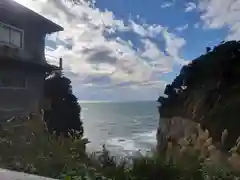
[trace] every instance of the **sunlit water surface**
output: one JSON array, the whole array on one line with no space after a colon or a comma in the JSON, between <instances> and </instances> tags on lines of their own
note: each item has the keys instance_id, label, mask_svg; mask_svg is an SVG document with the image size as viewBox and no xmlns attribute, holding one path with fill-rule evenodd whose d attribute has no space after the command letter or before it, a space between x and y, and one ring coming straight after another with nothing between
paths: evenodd
<instances>
[{"instance_id":1,"label":"sunlit water surface","mask_svg":"<svg viewBox=\"0 0 240 180\"><path fill-rule=\"evenodd\" d=\"M112 102L92 103L80 102L82 109L81 115L84 123L85 135L91 142L87 147L88 152L92 152L100 150L102 145L105 144L106 146L112 153L120 155L131 156L139 152L144 153L150 150L155 148L156 144L156 132L158 124L158 119L159 117L157 107L158 104L155 102L130 102L118 103Z\"/></svg>"}]
</instances>

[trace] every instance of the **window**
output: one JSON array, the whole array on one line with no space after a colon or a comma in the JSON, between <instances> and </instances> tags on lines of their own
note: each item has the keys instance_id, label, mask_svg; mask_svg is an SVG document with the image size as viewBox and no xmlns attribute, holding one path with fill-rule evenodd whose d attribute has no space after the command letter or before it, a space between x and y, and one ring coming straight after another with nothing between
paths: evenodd
<instances>
[{"instance_id":1,"label":"window","mask_svg":"<svg viewBox=\"0 0 240 180\"><path fill-rule=\"evenodd\" d=\"M26 88L26 77L24 76L19 76L21 75L15 76L12 74L6 74L4 75L0 75L3 77L0 77L0 88Z\"/></svg>"},{"instance_id":2,"label":"window","mask_svg":"<svg viewBox=\"0 0 240 180\"><path fill-rule=\"evenodd\" d=\"M10 28L3 26L0 24L0 40L1 42L10 43Z\"/></svg>"},{"instance_id":3,"label":"window","mask_svg":"<svg viewBox=\"0 0 240 180\"><path fill-rule=\"evenodd\" d=\"M12 26L4 24L0 22L0 43L11 45L15 47L22 48L23 48L23 31Z\"/></svg>"},{"instance_id":4,"label":"window","mask_svg":"<svg viewBox=\"0 0 240 180\"><path fill-rule=\"evenodd\" d=\"M18 47L23 47L21 46L22 42L21 44L22 40L21 32L16 30L11 30L11 44L12 44Z\"/></svg>"}]
</instances>

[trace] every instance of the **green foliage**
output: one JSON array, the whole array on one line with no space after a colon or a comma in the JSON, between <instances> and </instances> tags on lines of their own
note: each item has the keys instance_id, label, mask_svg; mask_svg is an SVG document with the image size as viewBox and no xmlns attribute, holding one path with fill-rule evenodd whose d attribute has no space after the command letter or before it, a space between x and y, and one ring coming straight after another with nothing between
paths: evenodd
<instances>
[{"instance_id":1,"label":"green foliage","mask_svg":"<svg viewBox=\"0 0 240 180\"><path fill-rule=\"evenodd\" d=\"M159 96L158 100L156 101L162 104L166 101L167 98L165 97Z\"/></svg>"},{"instance_id":2,"label":"green foliage","mask_svg":"<svg viewBox=\"0 0 240 180\"><path fill-rule=\"evenodd\" d=\"M49 110L45 110L44 114L44 118L46 122L49 132L54 133L58 136L62 134L66 137L72 136L73 137L81 137L83 134L83 130L82 123L80 119L80 114L81 108L75 96L72 91L71 81L67 78L60 74L56 73L51 76L45 80L45 97L51 100L51 109Z\"/></svg>"},{"instance_id":3,"label":"green foliage","mask_svg":"<svg viewBox=\"0 0 240 180\"><path fill-rule=\"evenodd\" d=\"M90 174L93 176L87 176L89 180L101 179L116 180L171 180L226 180L234 180L238 178L228 171L220 169L210 169L207 167L202 165L200 161L194 159L191 164L186 165L186 162L178 163L172 161L168 161L165 157L157 155L150 157L145 156L131 159L131 161L119 163L113 162L114 158L110 156L106 150L103 150L102 154L96 159L98 163L98 168L95 169L91 168L86 168L81 172L74 170L73 172L72 170L66 171L62 179L76 179L80 177L86 177L86 174ZM104 157L103 159L107 161L105 162L98 159ZM109 160L113 161L109 164Z\"/></svg>"},{"instance_id":4,"label":"green foliage","mask_svg":"<svg viewBox=\"0 0 240 180\"><path fill-rule=\"evenodd\" d=\"M240 75L240 60L239 62L240 56L240 41L229 41L227 42L223 42L217 46L212 49L208 47L206 53L207 54L202 55L198 58L194 60L189 64L183 67L182 68L179 75L175 78L172 84L167 85L165 89L165 94L169 96L173 96L175 95L173 90L176 89L182 90L182 86L186 86L187 89L195 87L199 87L205 83L211 80L215 80L215 83L221 82L222 87L227 84L230 85L236 84L238 79Z\"/></svg>"},{"instance_id":5,"label":"green foliage","mask_svg":"<svg viewBox=\"0 0 240 180\"><path fill-rule=\"evenodd\" d=\"M166 86L165 91L167 98L162 101L162 105L159 110L162 116L168 117L177 116L185 117L193 120L200 121L203 126L208 128L215 142L225 128L229 129L228 143L227 148L232 146L235 140L240 134L238 129L239 123L239 103L240 105L239 93L240 81L239 83L240 73L240 41L229 41L227 42L222 42L217 46L213 48L207 48L206 53L195 59L187 65L182 67L179 75L174 79L172 83Z\"/></svg>"},{"instance_id":6,"label":"green foliage","mask_svg":"<svg viewBox=\"0 0 240 180\"><path fill-rule=\"evenodd\" d=\"M91 180L163 180L161 179L168 180L221 180L219 179L234 180L234 175L229 171L218 169L211 169L203 165L195 158L182 158L180 162L174 161L161 154L149 157L145 156L124 160L120 162L110 155L109 151L104 147L102 153L97 156L92 156L88 157L85 152L85 140L74 140L67 138L61 137L57 139L55 137L44 132L43 123L38 119L34 119L21 124L9 123L0 131L0 160L0 167L18 171L22 171L48 177L59 178L63 180L78 180L82 179Z\"/></svg>"},{"instance_id":7,"label":"green foliage","mask_svg":"<svg viewBox=\"0 0 240 180\"><path fill-rule=\"evenodd\" d=\"M0 131L0 168L4 168L12 170L24 172L32 174L36 174L41 176L52 177L57 178L64 167L74 168L79 166L79 168L81 164L86 164L89 160L85 152L85 147L86 143L87 143L85 139L79 139L73 140L68 138L60 137L57 140L54 135L50 135L44 131L44 123L39 117L34 117L33 119L19 123L15 122L4 124L3 128Z\"/></svg>"}]
</instances>

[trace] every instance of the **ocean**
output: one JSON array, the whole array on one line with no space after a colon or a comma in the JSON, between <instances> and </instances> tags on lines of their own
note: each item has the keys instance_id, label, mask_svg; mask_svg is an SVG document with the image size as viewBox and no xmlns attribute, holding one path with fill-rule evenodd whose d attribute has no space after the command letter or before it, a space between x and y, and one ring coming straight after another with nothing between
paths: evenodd
<instances>
[{"instance_id":1,"label":"ocean","mask_svg":"<svg viewBox=\"0 0 240 180\"><path fill-rule=\"evenodd\" d=\"M90 142L87 146L87 152L95 152L101 150L103 144L105 144L108 150L109 150L114 154L126 156L132 156L136 153L145 153L150 151L156 147L156 133L158 125L159 118L158 109L157 110L158 102L121 102L120 103L114 102L80 102L82 109L81 116L83 123L85 133L83 134L88 138Z\"/></svg>"}]
</instances>

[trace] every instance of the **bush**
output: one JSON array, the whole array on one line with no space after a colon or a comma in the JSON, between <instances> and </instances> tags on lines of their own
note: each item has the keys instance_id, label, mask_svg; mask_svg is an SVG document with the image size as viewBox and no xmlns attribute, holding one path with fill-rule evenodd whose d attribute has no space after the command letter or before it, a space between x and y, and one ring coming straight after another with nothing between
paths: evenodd
<instances>
[{"instance_id":1,"label":"bush","mask_svg":"<svg viewBox=\"0 0 240 180\"><path fill-rule=\"evenodd\" d=\"M207 130L203 131L198 124L197 127L197 132L181 139L175 143L170 141L168 143L168 148L164 154L156 154L150 157L136 157L127 161L117 162L114 157L111 157L104 145L102 155L93 158L95 168L89 180L96 179L95 173L103 179L105 178L117 180L169 180L180 180L178 179L187 180L233 180L240 179L239 171L240 169L240 162L239 160L240 156L238 153L240 146L240 137L236 142L236 146L234 146L228 154L223 154L215 147ZM227 136L227 129L222 134L221 143L222 147ZM77 172L71 177L78 177L78 172ZM101 172L100 176L97 172Z\"/></svg>"},{"instance_id":2,"label":"bush","mask_svg":"<svg viewBox=\"0 0 240 180\"><path fill-rule=\"evenodd\" d=\"M113 165L107 167L101 168L92 169L85 167L84 172L82 167L81 171L77 170L66 172L66 175L62 179L76 179L80 177L88 177L88 180L102 179L115 180L163 180L161 179L168 180L180 180L178 179L187 180L231 180L235 180L236 177L228 171L220 170L222 169L214 170L209 169L205 166L201 165L200 161L195 162L193 163L198 165L191 168L184 167L179 164L175 163L172 161L168 161L162 157L158 156L153 157L145 157L132 159L132 162L131 166L123 165L124 163L117 164ZM102 161L98 163L102 164ZM109 157L110 159L113 157Z\"/></svg>"},{"instance_id":3,"label":"bush","mask_svg":"<svg viewBox=\"0 0 240 180\"><path fill-rule=\"evenodd\" d=\"M56 138L55 136L45 132L44 129L44 122L38 117L33 117L33 119L17 123L18 122L14 121L3 125L0 131L0 167L2 168L35 174L42 176L53 177L59 177L60 172L66 167L72 168L77 167L81 164L86 164L89 160L85 152L86 139L71 139L62 137Z\"/></svg>"}]
</instances>

